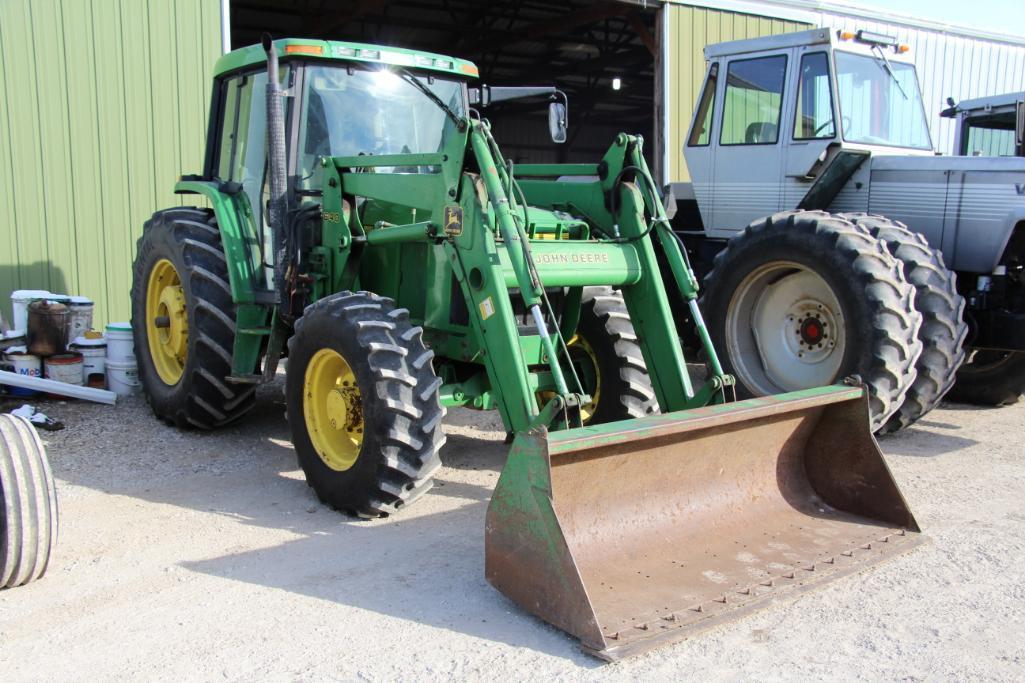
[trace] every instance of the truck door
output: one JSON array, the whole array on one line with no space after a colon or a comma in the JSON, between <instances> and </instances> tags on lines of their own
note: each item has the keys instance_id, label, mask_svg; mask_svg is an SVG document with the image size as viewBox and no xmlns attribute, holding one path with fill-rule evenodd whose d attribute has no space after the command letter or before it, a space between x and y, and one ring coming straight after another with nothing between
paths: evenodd
<instances>
[{"instance_id":1,"label":"truck door","mask_svg":"<svg viewBox=\"0 0 1025 683\"><path fill-rule=\"evenodd\" d=\"M811 187L817 170L821 170L822 164L817 162L824 156L827 148L837 137L828 53L820 49L810 48L801 51L793 86L793 120L786 135L789 139L786 150L783 180L783 209L796 208Z\"/></svg>"},{"instance_id":2,"label":"truck door","mask_svg":"<svg viewBox=\"0 0 1025 683\"><path fill-rule=\"evenodd\" d=\"M783 136L781 129L788 58L785 51L764 56L735 58L726 63L726 79L722 79L722 104L713 172L714 195L709 234L715 237L728 237L758 218L778 211L781 207L780 177L783 171Z\"/></svg>"}]
</instances>

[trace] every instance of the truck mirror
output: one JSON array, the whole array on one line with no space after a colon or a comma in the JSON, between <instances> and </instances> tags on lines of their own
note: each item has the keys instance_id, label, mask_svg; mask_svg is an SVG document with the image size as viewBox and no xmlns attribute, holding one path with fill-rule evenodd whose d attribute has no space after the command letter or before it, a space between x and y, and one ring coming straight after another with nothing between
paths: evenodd
<instances>
[{"instance_id":1,"label":"truck mirror","mask_svg":"<svg viewBox=\"0 0 1025 683\"><path fill-rule=\"evenodd\" d=\"M568 125L567 116L567 108L565 103L557 101L552 101L549 105L549 128L552 141L559 144L566 142Z\"/></svg>"}]
</instances>

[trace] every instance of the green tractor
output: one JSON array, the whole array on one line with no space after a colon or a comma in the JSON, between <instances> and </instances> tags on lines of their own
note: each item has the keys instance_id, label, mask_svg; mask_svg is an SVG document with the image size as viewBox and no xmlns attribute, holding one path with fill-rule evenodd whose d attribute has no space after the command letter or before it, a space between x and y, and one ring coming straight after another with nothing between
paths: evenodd
<instances>
[{"instance_id":1,"label":"green tractor","mask_svg":"<svg viewBox=\"0 0 1025 683\"><path fill-rule=\"evenodd\" d=\"M335 509L360 517L390 516L426 492L440 467L445 407L497 409L513 442L485 519L487 580L526 609L580 638L585 648L609 660L642 650L743 612L786 591L857 569L915 544L919 530L870 435L865 392L858 382L736 402L700 316L695 278L669 225L636 136L620 134L598 164L514 165L504 159L487 122L470 105L501 93L475 86L476 66L457 58L387 47L328 41L265 38L264 44L234 51L217 62L204 173L182 178L175 191L202 196L212 208L173 208L155 213L139 239L133 286L133 329L144 391L157 417L182 427L213 428L238 420L253 405L255 385L272 380L280 358L287 355L287 413L299 462L318 498ZM679 291L704 350L707 378L692 386L667 299L666 282ZM556 95L549 116L554 140L565 140L567 103Z\"/></svg>"}]
</instances>

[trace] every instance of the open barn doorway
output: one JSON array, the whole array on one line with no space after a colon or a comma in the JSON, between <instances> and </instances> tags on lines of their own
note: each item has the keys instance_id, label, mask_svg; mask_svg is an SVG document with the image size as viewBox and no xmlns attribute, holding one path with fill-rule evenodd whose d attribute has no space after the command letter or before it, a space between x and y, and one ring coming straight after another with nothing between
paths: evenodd
<instances>
[{"instance_id":1,"label":"open barn doorway","mask_svg":"<svg viewBox=\"0 0 1025 683\"><path fill-rule=\"evenodd\" d=\"M553 85L568 94L570 130L566 144L554 145L549 137L545 104L541 101L512 101L494 105L482 113L491 121L505 155L516 162L596 162L620 131L645 136L646 154L651 165L655 120L656 4L653 0L602 2L583 0L350 0L232 0L230 6L232 47L256 43L264 31L278 37L305 37L355 41L425 50L472 60L480 69L480 82L489 85Z\"/></svg>"}]
</instances>

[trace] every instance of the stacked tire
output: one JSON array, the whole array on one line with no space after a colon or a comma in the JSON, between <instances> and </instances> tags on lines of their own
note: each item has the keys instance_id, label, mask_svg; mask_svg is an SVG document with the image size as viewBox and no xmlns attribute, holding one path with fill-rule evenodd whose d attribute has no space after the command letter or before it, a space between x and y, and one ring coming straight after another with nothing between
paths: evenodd
<instances>
[{"instance_id":1,"label":"stacked tire","mask_svg":"<svg viewBox=\"0 0 1025 683\"><path fill-rule=\"evenodd\" d=\"M752 223L720 252L704 281L702 303L711 335L725 370L736 377L738 395L746 397L779 393L835 383L855 375L867 389L874 432L889 433L912 424L937 405L951 387L963 357L962 345L967 331L963 320L964 300L957 294L954 276L923 237L884 217L865 214L832 214L821 211L785 211Z\"/></svg>"}]
</instances>

